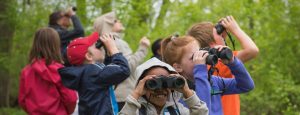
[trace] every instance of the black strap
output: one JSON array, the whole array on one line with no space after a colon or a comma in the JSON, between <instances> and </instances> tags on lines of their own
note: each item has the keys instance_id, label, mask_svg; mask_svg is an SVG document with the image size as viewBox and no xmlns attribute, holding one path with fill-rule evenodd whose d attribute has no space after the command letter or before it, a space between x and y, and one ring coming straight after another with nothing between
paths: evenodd
<instances>
[{"instance_id":1,"label":"black strap","mask_svg":"<svg viewBox=\"0 0 300 115\"><path fill-rule=\"evenodd\" d=\"M117 101L119 110L120 112L123 107L124 107L125 103L126 102L118 102Z\"/></svg>"},{"instance_id":2,"label":"black strap","mask_svg":"<svg viewBox=\"0 0 300 115\"><path fill-rule=\"evenodd\" d=\"M139 115L147 115L146 109L144 105L141 105L141 108L139 110Z\"/></svg>"},{"instance_id":3,"label":"black strap","mask_svg":"<svg viewBox=\"0 0 300 115\"><path fill-rule=\"evenodd\" d=\"M235 42L230 33L226 31L227 34L229 38L234 50L235 50ZM227 46L227 44L224 38L225 45Z\"/></svg>"},{"instance_id":4,"label":"black strap","mask_svg":"<svg viewBox=\"0 0 300 115\"><path fill-rule=\"evenodd\" d=\"M212 86L213 82L211 81L211 77L213 74L215 70L214 65L211 65L208 71L208 80L211 86Z\"/></svg>"},{"instance_id":5,"label":"black strap","mask_svg":"<svg viewBox=\"0 0 300 115\"><path fill-rule=\"evenodd\" d=\"M173 106L169 106L168 108L167 106L167 109L170 114L171 115L177 115L177 113L175 109L174 110Z\"/></svg>"},{"instance_id":6,"label":"black strap","mask_svg":"<svg viewBox=\"0 0 300 115\"><path fill-rule=\"evenodd\" d=\"M218 78L222 80L223 88L222 90L215 90L212 88L213 84L213 81L211 81L211 76L213 75L214 71L218 71L217 72L218 75L216 76L219 76L219 72L218 68L214 67L216 66L211 66L208 71L208 80L210 83L212 89L211 90L211 96L215 95L222 94L226 91L226 85L223 79L223 78L220 77Z\"/></svg>"}]
</instances>

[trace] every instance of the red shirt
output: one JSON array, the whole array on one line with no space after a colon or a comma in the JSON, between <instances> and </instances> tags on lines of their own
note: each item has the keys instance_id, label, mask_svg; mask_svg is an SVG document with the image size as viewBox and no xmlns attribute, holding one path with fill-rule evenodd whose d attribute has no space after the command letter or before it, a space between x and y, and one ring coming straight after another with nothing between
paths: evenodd
<instances>
[{"instance_id":1,"label":"red shirt","mask_svg":"<svg viewBox=\"0 0 300 115\"><path fill-rule=\"evenodd\" d=\"M42 115L46 114L53 115L65 115L70 114L74 111L76 104L77 97L76 92L63 86L61 79L56 69L63 67L61 64L54 62L50 65L46 66L44 58L39 60L35 60L32 64L27 65L22 71L21 74L20 83L19 96L18 98L19 104L28 114L33 115Z\"/></svg>"}]
</instances>

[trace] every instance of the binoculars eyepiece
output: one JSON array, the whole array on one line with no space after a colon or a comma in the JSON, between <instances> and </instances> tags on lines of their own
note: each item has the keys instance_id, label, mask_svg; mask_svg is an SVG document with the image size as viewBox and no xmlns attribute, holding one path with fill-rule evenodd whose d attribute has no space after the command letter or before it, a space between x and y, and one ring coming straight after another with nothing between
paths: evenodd
<instances>
[{"instance_id":1,"label":"binoculars eyepiece","mask_svg":"<svg viewBox=\"0 0 300 115\"><path fill-rule=\"evenodd\" d=\"M215 27L218 35L219 33L219 35L224 32L222 31L225 31L225 27L222 25L221 24L220 22L216 24Z\"/></svg>"},{"instance_id":2,"label":"binoculars eyepiece","mask_svg":"<svg viewBox=\"0 0 300 115\"><path fill-rule=\"evenodd\" d=\"M103 42L99 39L97 40L95 45L97 49L99 49L104 46Z\"/></svg>"},{"instance_id":3,"label":"binoculars eyepiece","mask_svg":"<svg viewBox=\"0 0 300 115\"><path fill-rule=\"evenodd\" d=\"M73 6L72 9L73 11L77 11L77 7Z\"/></svg>"}]
</instances>

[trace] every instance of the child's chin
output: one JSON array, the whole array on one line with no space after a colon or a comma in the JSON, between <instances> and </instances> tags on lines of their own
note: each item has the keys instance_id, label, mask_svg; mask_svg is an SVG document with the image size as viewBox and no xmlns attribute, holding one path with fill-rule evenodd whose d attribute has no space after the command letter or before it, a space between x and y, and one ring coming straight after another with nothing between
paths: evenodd
<instances>
[{"instance_id":1,"label":"child's chin","mask_svg":"<svg viewBox=\"0 0 300 115\"><path fill-rule=\"evenodd\" d=\"M157 106L161 106L161 107L165 105L166 101L167 100L155 100L156 103L153 103Z\"/></svg>"},{"instance_id":2,"label":"child's chin","mask_svg":"<svg viewBox=\"0 0 300 115\"><path fill-rule=\"evenodd\" d=\"M153 101L157 102L159 104L160 103L164 104L167 100L167 97L153 97Z\"/></svg>"}]
</instances>

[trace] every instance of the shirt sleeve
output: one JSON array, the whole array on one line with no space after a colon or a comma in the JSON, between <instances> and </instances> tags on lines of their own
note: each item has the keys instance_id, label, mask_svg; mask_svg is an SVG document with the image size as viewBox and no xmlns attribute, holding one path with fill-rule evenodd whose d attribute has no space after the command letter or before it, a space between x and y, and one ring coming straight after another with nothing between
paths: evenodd
<instances>
[{"instance_id":1,"label":"shirt sleeve","mask_svg":"<svg viewBox=\"0 0 300 115\"><path fill-rule=\"evenodd\" d=\"M196 94L200 99L201 100L205 102L207 106L209 111L210 111L211 107L211 96L210 92L211 88L210 84L208 80L207 67L205 64L198 64L200 65L195 65L194 70L194 74L195 90Z\"/></svg>"},{"instance_id":2,"label":"shirt sleeve","mask_svg":"<svg viewBox=\"0 0 300 115\"><path fill-rule=\"evenodd\" d=\"M67 31L61 31L59 32L61 39L61 41L65 42L68 41L72 40L78 37L83 37L84 35L84 31L83 26L82 26L80 21L78 17L74 15L75 16L71 16L71 19L73 23L74 27L74 29Z\"/></svg>"},{"instance_id":3,"label":"shirt sleeve","mask_svg":"<svg viewBox=\"0 0 300 115\"><path fill-rule=\"evenodd\" d=\"M197 96L195 92L193 92L194 94L190 97L185 99L185 98L183 99L185 102L189 107L189 114L192 115L208 115L208 107L207 107L205 102L201 101Z\"/></svg>"},{"instance_id":4,"label":"shirt sleeve","mask_svg":"<svg viewBox=\"0 0 300 115\"><path fill-rule=\"evenodd\" d=\"M218 90L222 90L226 91L222 94L236 94L248 92L254 89L254 83L250 75L246 69L243 64L238 58L234 58L234 60L231 64L227 65L230 69L232 73L235 77L236 78L222 78L217 76L213 76L212 78L214 83L216 83L219 88Z\"/></svg>"},{"instance_id":5,"label":"shirt sleeve","mask_svg":"<svg viewBox=\"0 0 300 115\"><path fill-rule=\"evenodd\" d=\"M120 83L128 77L129 77L130 73L129 66L128 68L128 63L124 56L123 57L122 53L116 53L118 54L114 54L111 58L111 63L103 68L103 69L98 72L101 72L97 75L99 75L98 80L100 82L103 84L112 85L118 84Z\"/></svg>"}]
</instances>

